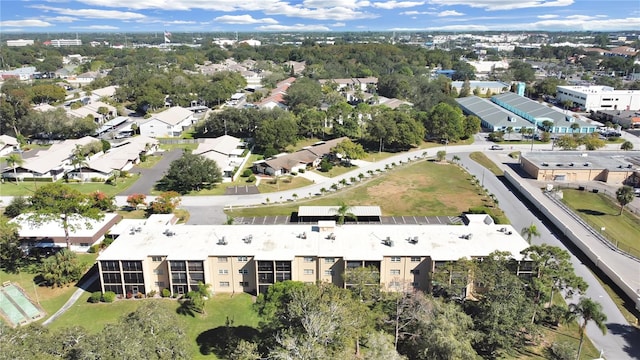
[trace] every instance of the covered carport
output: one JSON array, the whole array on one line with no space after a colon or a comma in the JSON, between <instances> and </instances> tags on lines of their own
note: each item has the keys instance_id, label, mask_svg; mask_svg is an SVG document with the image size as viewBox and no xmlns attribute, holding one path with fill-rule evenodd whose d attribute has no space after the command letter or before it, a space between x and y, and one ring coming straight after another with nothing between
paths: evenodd
<instances>
[{"instance_id":1,"label":"covered carport","mask_svg":"<svg viewBox=\"0 0 640 360\"><path fill-rule=\"evenodd\" d=\"M339 206L299 206L297 217L299 223L314 223L323 220L335 220L338 215ZM380 223L382 216L380 206L350 206L346 213L355 216L355 219L349 217L345 217L345 222L349 221L372 223Z\"/></svg>"}]
</instances>

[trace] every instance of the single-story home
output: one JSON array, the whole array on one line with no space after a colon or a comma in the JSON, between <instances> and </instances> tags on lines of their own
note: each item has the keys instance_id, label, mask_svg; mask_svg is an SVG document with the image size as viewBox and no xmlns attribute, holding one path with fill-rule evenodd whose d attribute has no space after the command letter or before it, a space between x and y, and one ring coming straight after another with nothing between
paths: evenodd
<instances>
[{"instance_id":1,"label":"single-story home","mask_svg":"<svg viewBox=\"0 0 640 360\"><path fill-rule=\"evenodd\" d=\"M238 138L228 135L224 135L219 137L204 139L192 153L197 155L201 155L216 162L222 173L224 182L232 181L235 169L240 167L249 154L243 158L244 148L244 143Z\"/></svg>"},{"instance_id":2,"label":"single-story home","mask_svg":"<svg viewBox=\"0 0 640 360\"><path fill-rule=\"evenodd\" d=\"M162 112L155 114L145 122L140 124L140 134L149 137L179 137L185 129L191 126L195 122L194 112L179 106L174 106Z\"/></svg>"},{"instance_id":3,"label":"single-story home","mask_svg":"<svg viewBox=\"0 0 640 360\"><path fill-rule=\"evenodd\" d=\"M66 247L66 240L63 228L59 222L52 221L37 223L29 219L31 214L25 213L9 221L18 224L19 228L19 237L23 247L28 248L61 248ZM72 251L87 252L92 245L101 243L109 229L121 219L121 215L114 213L105 213L102 219L96 220L85 218L78 216L73 216L69 221L71 225L69 229L71 248Z\"/></svg>"},{"instance_id":4,"label":"single-story home","mask_svg":"<svg viewBox=\"0 0 640 360\"><path fill-rule=\"evenodd\" d=\"M0 156L5 156L11 153L12 152L19 150L19 143L16 138L13 137L8 135L0 135Z\"/></svg>"},{"instance_id":5,"label":"single-story home","mask_svg":"<svg viewBox=\"0 0 640 360\"><path fill-rule=\"evenodd\" d=\"M329 154L331 149L348 138L346 137L339 138L326 141L322 141L302 149L293 153L283 153L265 160L261 160L253 163L254 172L275 176L279 176L288 173L297 172L308 167L317 167L323 158Z\"/></svg>"}]
</instances>

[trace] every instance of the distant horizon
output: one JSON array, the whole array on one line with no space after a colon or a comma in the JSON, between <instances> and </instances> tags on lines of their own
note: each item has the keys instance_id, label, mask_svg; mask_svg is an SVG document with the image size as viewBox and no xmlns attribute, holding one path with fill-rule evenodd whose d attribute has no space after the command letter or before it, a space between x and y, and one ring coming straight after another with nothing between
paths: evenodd
<instances>
[{"instance_id":1,"label":"distant horizon","mask_svg":"<svg viewBox=\"0 0 640 360\"><path fill-rule=\"evenodd\" d=\"M637 0L594 1L590 0L246 0L242 2L234 0L201 1L195 0L39 0L19 1L2 1L0 16L0 32L4 34L100 32L109 33L143 33L147 32L204 33L227 32L254 33L401 32L518 32L524 30L528 32L597 32L640 31L640 7Z\"/></svg>"}]
</instances>

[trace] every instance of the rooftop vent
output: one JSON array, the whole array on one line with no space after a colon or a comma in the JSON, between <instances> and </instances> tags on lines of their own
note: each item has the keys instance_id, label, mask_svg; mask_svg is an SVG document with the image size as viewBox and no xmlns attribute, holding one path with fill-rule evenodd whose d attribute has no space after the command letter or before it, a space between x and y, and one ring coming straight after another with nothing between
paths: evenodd
<instances>
[{"instance_id":1,"label":"rooftop vent","mask_svg":"<svg viewBox=\"0 0 640 360\"><path fill-rule=\"evenodd\" d=\"M223 236L218 240L217 245L227 245L228 243L225 236Z\"/></svg>"},{"instance_id":2,"label":"rooftop vent","mask_svg":"<svg viewBox=\"0 0 640 360\"><path fill-rule=\"evenodd\" d=\"M300 234L296 237L303 239L306 239L307 237L307 236L306 232L304 232Z\"/></svg>"},{"instance_id":3,"label":"rooftop vent","mask_svg":"<svg viewBox=\"0 0 640 360\"><path fill-rule=\"evenodd\" d=\"M165 235L170 237L176 234L175 233L175 232L170 229L164 229L166 230L162 233L165 234Z\"/></svg>"},{"instance_id":4,"label":"rooftop vent","mask_svg":"<svg viewBox=\"0 0 640 360\"><path fill-rule=\"evenodd\" d=\"M460 236L460 238L468 240L471 240L473 238L473 234L469 233L470 234L465 234Z\"/></svg>"},{"instance_id":5,"label":"rooftop vent","mask_svg":"<svg viewBox=\"0 0 640 360\"><path fill-rule=\"evenodd\" d=\"M326 238L330 240L335 240L336 238L336 236L333 232L329 234Z\"/></svg>"},{"instance_id":6,"label":"rooftop vent","mask_svg":"<svg viewBox=\"0 0 640 360\"><path fill-rule=\"evenodd\" d=\"M590 165L590 163L589 162L585 162L584 165L585 167L589 167Z\"/></svg>"},{"instance_id":7,"label":"rooftop vent","mask_svg":"<svg viewBox=\"0 0 640 360\"><path fill-rule=\"evenodd\" d=\"M418 236L414 236L414 237L411 238L411 237L408 239L409 243L413 244L417 244L419 240L419 237Z\"/></svg>"},{"instance_id":8,"label":"rooftop vent","mask_svg":"<svg viewBox=\"0 0 640 360\"><path fill-rule=\"evenodd\" d=\"M394 242L393 241L390 237L385 237L387 238L383 240L382 243L387 246L392 247L394 246Z\"/></svg>"},{"instance_id":9,"label":"rooftop vent","mask_svg":"<svg viewBox=\"0 0 640 360\"><path fill-rule=\"evenodd\" d=\"M574 164L572 161L569 165L569 166L573 167L574 165Z\"/></svg>"},{"instance_id":10,"label":"rooftop vent","mask_svg":"<svg viewBox=\"0 0 640 360\"><path fill-rule=\"evenodd\" d=\"M246 244L250 244L252 242L253 236L254 235L250 234L243 238L243 240Z\"/></svg>"},{"instance_id":11,"label":"rooftop vent","mask_svg":"<svg viewBox=\"0 0 640 360\"><path fill-rule=\"evenodd\" d=\"M546 162L543 162L542 165L544 167L548 166L550 165Z\"/></svg>"}]
</instances>

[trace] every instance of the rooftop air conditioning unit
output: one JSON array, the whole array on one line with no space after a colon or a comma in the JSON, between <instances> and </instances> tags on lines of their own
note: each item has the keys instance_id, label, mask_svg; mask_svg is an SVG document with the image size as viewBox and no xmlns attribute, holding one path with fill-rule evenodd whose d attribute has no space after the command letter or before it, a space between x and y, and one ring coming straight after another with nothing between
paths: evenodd
<instances>
[{"instance_id":1,"label":"rooftop air conditioning unit","mask_svg":"<svg viewBox=\"0 0 640 360\"><path fill-rule=\"evenodd\" d=\"M217 245L227 245L227 242L225 236L222 237L218 240Z\"/></svg>"}]
</instances>

